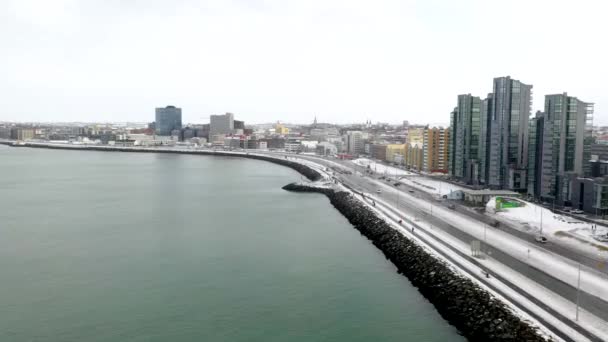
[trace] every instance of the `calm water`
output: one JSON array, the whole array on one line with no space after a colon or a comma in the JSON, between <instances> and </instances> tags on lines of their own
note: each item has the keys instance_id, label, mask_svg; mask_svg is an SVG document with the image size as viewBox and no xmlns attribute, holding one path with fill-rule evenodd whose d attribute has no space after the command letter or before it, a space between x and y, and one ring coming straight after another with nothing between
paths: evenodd
<instances>
[{"instance_id":1,"label":"calm water","mask_svg":"<svg viewBox=\"0 0 608 342\"><path fill-rule=\"evenodd\" d=\"M396 274L394 267L333 208L325 197L315 194L294 194L279 189L282 185L300 178L296 171L261 161L190 156L41 150L0 146L0 341L458 341L462 339L406 279Z\"/></svg>"}]
</instances>

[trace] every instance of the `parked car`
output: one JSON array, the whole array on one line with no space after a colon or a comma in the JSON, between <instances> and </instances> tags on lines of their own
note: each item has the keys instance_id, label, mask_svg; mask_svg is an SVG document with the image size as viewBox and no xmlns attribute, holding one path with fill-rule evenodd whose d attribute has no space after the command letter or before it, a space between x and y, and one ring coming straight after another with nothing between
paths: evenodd
<instances>
[{"instance_id":1,"label":"parked car","mask_svg":"<svg viewBox=\"0 0 608 342\"><path fill-rule=\"evenodd\" d=\"M535 236L535 241L541 243L546 243L548 241L547 238L541 235L540 235L536 237Z\"/></svg>"},{"instance_id":2,"label":"parked car","mask_svg":"<svg viewBox=\"0 0 608 342\"><path fill-rule=\"evenodd\" d=\"M575 209L570 211L572 212L570 213L575 214L582 214L585 212L579 209Z\"/></svg>"},{"instance_id":3,"label":"parked car","mask_svg":"<svg viewBox=\"0 0 608 342\"><path fill-rule=\"evenodd\" d=\"M379 189L376 191L379 195L381 192L381 190Z\"/></svg>"},{"instance_id":4,"label":"parked car","mask_svg":"<svg viewBox=\"0 0 608 342\"><path fill-rule=\"evenodd\" d=\"M454 210L455 210L455 205L453 204L449 204L448 207L449 209Z\"/></svg>"}]
</instances>

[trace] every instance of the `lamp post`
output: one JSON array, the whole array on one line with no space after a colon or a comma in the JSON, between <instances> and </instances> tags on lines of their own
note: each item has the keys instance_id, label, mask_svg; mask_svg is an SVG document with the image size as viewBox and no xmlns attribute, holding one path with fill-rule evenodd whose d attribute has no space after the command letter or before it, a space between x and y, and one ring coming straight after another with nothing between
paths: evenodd
<instances>
[{"instance_id":1,"label":"lamp post","mask_svg":"<svg viewBox=\"0 0 608 342\"><path fill-rule=\"evenodd\" d=\"M578 268L578 282L577 287L576 306L576 321L578 321L579 317L579 312L580 294L580 290L581 272L581 265L579 261Z\"/></svg>"}]
</instances>

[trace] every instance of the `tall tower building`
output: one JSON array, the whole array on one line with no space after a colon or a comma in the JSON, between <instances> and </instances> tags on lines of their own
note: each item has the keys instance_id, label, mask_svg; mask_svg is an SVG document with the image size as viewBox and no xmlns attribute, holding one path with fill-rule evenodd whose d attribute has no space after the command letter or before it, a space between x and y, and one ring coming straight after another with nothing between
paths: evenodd
<instances>
[{"instance_id":1,"label":"tall tower building","mask_svg":"<svg viewBox=\"0 0 608 342\"><path fill-rule=\"evenodd\" d=\"M181 109L174 106L168 106L164 108L156 108L155 113L155 129L156 135L165 136L170 136L173 130L180 130L182 127L182 113Z\"/></svg>"},{"instance_id":2,"label":"tall tower building","mask_svg":"<svg viewBox=\"0 0 608 342\"><path fill-rule=\"evenodd\" d=\"M501 188L512 190L524 190L527 186L527 178L526 171L528 160L527 150L528 138L528 130L532 96L532 86L507 77L494 78L491 113L489 120L489 133L488 187Z\"/></svg>"},{"instance_id":3,"label":"tall tower building","mask_svg":"<svg viewBox=\"0 0 608 342\"><path fill-rule=\"evenodd\" d=\"M539 197L540 195L541 174L540 170L542 163L543 140L544 118L544 113L539 111L538 110L535 117L530 119L529 128L528 160L528 168L527 183L528 181L527 191L528 195L535 197Z\"/></svg>"},{"instance_id":4,"label":"tall tower building","mask_svg":"<svg viewBox=\"0 0 608 342\"><path fill-rule=\"evenodd\" d=\"M433 172L448 173L448 151L450 143L450 133L449 129L445 129L442 127L427 128L424 129L423 135L422 170L429 173Z\"/></svg>"},{"instance_id":5,"label":"tall tower building","mask_svg":"<svg viewBox=\"0 0 608 342\"><path fill-rule=\"evenodd\" d=\"M593 104L585 102L565 94L546 95L545 102L544 122L542 133L542 158L536 168L540 174L540 197L547 200L554 200L561 204L570 200L570 187L566 176L570 174L582 177L589 174L589 161L591 157Z\"/></svg>"},{"instance_id":6,"label":"tall tower building","mask_svg":"<svg viewBox=\"0 0 608 342\"><path fill-rule=\"evenodd\" d=\"M482 138L482 122L481 118L482 108L482 102L480 98L467 94L458 96L458 104L451 115L451 122L450 129L452 134L451 138L450 151L451 158L450 163L450 175L463 180L468 183L478 184L480 176L480 159L485 156L480 153L481 143L486 141Z\"/></svg>"}]
</instances>

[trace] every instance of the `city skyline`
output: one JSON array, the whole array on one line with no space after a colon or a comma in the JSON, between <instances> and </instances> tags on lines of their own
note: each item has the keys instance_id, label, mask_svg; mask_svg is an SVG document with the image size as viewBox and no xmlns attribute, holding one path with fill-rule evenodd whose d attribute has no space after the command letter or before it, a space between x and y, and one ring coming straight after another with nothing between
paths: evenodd
<instances>
[{"instance_id":1,"label":"city skyline","mask_svg":"<svg viewBox=\"0 0 608 342\"><path fill-rule=\"evenodd\" d=\"M0 58L0 87L4 94L0 120L18 122L102 122L149 121L150 108L172 104L183 108L183 122L205 122L209 115L232 112L248 123L292 122L307 123L317 116L320 121L344 124L369 120L392 123L403 122L449 124L449 114L459 93L482 97L492 91L491 78L508 76L533 86L532 113L543 108L544 95L569 92L596 104L595 125L608 125L605 113L608 97L603 90L602 81L608 74L603 65L608 53L600 43L606 25L600 16L606 9L604 3L583 1L573 8L554 1L542 1L531 4L521 1L510 2L509 6L485 2L412 1L408 2L385 1L374 7L355 2L322 2L206 3L203 7L192 1L113 5L96 2L65 1L54 3L31 1L8 1L7 11L0 15L5 52ZM589 52L581 53L579 49L566 49L547 55L552 49L566 41L589 47ZM461 53L463 37L478 41L479 53ZM494 21L530 23L514 25L491 25ZM577 70L569 73L555 71L564 68Z\"/></svg>"}]
</instances>

